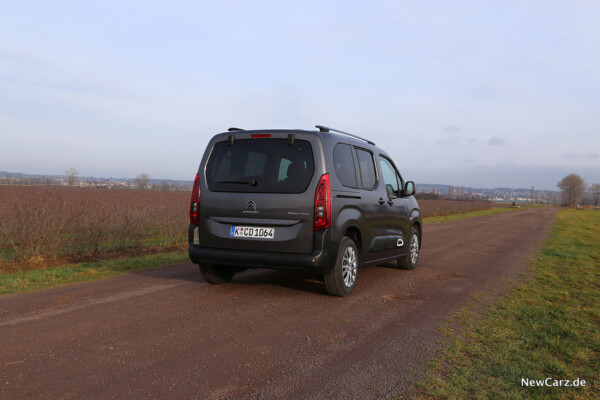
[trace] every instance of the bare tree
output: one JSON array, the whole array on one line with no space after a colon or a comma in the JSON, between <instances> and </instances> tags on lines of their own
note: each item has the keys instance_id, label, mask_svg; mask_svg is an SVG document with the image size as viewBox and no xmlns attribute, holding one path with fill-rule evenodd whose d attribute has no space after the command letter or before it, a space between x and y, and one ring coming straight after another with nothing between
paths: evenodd
<instances>
[{"instance_id":1,"label":"bare tree","mask_svg":"<svg viewBox=\"0 0 600 400\"><path fill-rule=\"evenodd\" d=\"M591 194L591 199L595 207L599 205L600 197L600 183L595 183L590 186L589 190Z\"/></svg>"},{"instance_id":2,"label":"bare tree","mask_svg":"<svg viewBox=\"0 0 600 400\"><path fill-rule=\"evenodd\" d=\"M471 201L473 200L473 196L472 189L470 186L468 189L468 200Z\"/></svg>"},{"instance_id":3,"label":"bare tree","mask_svg":"<svg viewBox=\"0 0 600 400\"><path fill-rule=\"evenodd\" d=\"M454 198L454 187L451 185L449 185L448 188L448 198L449 200L453 200Z\"/></svg>"},{"instance_id":4,"label":"bare tree","mask_svg":"<svg viewBox=\"0 0 600 400\"><path fill-rule=\"evenodd\" d=\"M147 173L140 173L135 179L135 185L136 185L138 189L142 190L147 188L150 177Z\"/></svg>"},{"instance_id":5,"label":"bare tree","mask_svg":"<svg viewBox=\"0 0 600 400\"><path fill-rule=\"evenodd\" d=\"M69 186L73 186L77 183L77 179L79 174L77 170L73 167L69 168L65 172L67 178L67 182Z\"/></svg>"},{"instance_id":6,"label":"bare tree","mask_svg":"<svg viewBox=\"0 0 600 400\"><path fill-rule=\"evenodd\" d=\"M170 190L171 188L171 183L163 180L160 184L159 187L160 190Z\"/></svg>"},{"instance_id":7,"label":"bare tree","mask_svg":"<svg viewBox=\"0 0 600 400\"><path fill-rule=\"evenodd\" d=\"M562 178L562 179L557 185L562 191L562 204L568 206L573 206L578 204L582 197L586 187L584 180L577 174L570 174Z\"/></svg>"}]
</instances>

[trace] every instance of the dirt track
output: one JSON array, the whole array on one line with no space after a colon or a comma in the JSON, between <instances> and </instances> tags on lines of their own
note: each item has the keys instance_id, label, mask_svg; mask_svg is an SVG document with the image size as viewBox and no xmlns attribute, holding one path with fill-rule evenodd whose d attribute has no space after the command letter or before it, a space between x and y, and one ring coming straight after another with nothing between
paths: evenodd
<instances>
[{"instance_id":1,"label":"dirt track","mask_svg":"<svg viewBox=\"0 0 600 400\"><path fill-rule=\"evenodd\" d=\"M422 376L425 361L439 350L439 327L455 311L475 295L501 288L504 282L525 269L525 262L552 224L554 209L531 209L426 226L420 264L414 272L395 269L391 265L361 269L357 288L349 298L327 297L322 284L298 274L262 270L248 271L236 277L230 285L216 286L205 284L193 264L178 265L89 283L0 298L0 399L41 398L45 399L148 398L175 399L212 398L303 398L381 398L409 393L410 383Z\"/></svg>"}]
</instances>

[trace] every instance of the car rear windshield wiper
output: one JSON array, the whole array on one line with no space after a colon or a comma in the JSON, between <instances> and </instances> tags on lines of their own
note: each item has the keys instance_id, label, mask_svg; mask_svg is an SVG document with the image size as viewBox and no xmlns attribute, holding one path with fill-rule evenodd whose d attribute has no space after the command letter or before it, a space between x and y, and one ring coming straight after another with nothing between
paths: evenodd
<instances>
[{"instance_id":1,"label":"car rear windshield wiper","mask_svg":"<svg viewBox=\"0 0 600 400\"><path fill-rule=\"evenodd\" d=\"M256 186L257 184L257 180L243 181L239 180L241 181L218 181L215 183L222 184L246 184L252 186Z\"/></svg>"}]
</instances>

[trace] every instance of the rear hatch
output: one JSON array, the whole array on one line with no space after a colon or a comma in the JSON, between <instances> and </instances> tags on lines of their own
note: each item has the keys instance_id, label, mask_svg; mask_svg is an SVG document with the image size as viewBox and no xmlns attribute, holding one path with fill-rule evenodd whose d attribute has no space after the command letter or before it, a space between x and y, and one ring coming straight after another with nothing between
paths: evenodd
<instances>
[{"instance_id":1,"label":"rear hatch","mask_svg":"<svg viewBox=\"0 0 600 400\"><path fill-rule=\"evenodd\" d=\"M236 135L235 139L221 136L221 140L212 141L203 160L200 175L204 172L200 202L200 246L228 249L285 253L312 253L313 244L314 188L312 183L315 171L313 148L309 140L296 139L295 135L258 133L254 134L245 133Z\"/></svg>"}]
</instances>

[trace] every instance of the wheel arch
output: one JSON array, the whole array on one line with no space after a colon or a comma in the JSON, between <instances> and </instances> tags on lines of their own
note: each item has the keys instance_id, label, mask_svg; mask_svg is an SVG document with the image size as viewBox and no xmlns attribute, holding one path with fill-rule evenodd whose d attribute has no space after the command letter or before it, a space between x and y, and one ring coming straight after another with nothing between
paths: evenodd
<instances>
[{"instance_id":1,"label":"wheel arch","mask_svg":"<svg viewBox=\"0 0 600 400\"><path fill-rule=\"evenodd\" d=\"M411 227L415 227L417 229L419 238L419 248L421 248L422 244L422 230L421 221L419 220L415 220L414 222L413 220Z\"/></svg>"},{"instance_id":2,"label":"wheel arch","mask_svg":"<svg viewBox=\"0 0 600 400\"><path fill-rule=\"evenodd\" d=\"M363 250L363 246L362 239L363 239L362 234L359 228L353 225L349 226L347 226L344 230L343 236L347 236L353 240L357 248L359 255L359 260L362 260L363 253L362 248Z\"/></svg>"}]
</instances>

